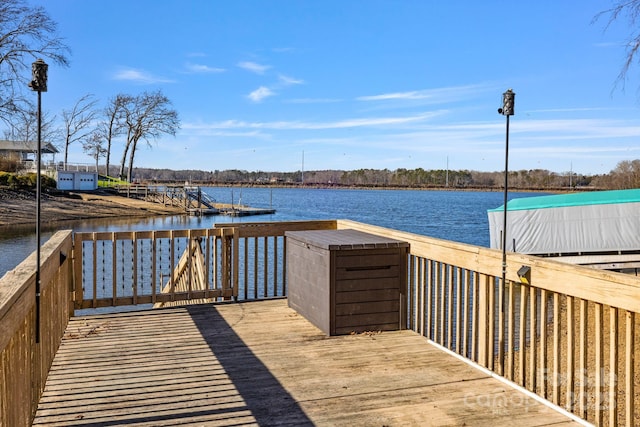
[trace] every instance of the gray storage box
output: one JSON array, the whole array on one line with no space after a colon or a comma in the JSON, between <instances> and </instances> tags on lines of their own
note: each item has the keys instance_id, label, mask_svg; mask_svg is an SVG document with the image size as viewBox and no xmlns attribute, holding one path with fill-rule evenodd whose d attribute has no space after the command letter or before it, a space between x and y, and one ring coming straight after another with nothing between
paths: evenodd
<instances>
[{"instance_id":1,"label":"gray storage box","mask_svg":"<svg viewBox=\"0 0 640 427\"><path fill-rule=\"evenodd\" d=\"M348 334L354 332L398 330L404 328L406 320L406 280L408 243L351 229L341 230L299 231L286 232L286 262L289 305L328 335Z\"/></svg>"}]
</instances>

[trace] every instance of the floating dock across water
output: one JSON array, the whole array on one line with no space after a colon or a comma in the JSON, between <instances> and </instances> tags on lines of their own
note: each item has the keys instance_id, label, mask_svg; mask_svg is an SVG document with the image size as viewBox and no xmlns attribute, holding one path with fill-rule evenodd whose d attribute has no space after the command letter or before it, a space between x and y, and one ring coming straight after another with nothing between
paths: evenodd
<instances>
[{"instance_id":1,"label":"floating dock across water","mask_svg":"<svg viewBox=\"0 0 640 427\"><path fill-rule=\"evenodd\" d=\"M238 207L225 208L220 209L220 214L235 217L249 216L258 215L267 215L274 214L277 210L273 209L253 208L251 207L242 206Z\"/></svg>"}]
</instances>

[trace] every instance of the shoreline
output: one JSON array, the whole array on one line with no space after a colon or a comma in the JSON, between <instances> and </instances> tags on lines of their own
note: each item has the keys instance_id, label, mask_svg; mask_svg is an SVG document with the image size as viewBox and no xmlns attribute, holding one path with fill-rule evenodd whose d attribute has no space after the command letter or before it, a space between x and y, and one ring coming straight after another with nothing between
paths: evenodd
<instances>
[{"instance_id":1,"label":"shoreline","mask_svg":"<svg viewBox=\"0 0 640 427\"><path fill-rule=\"evenodd\" d=\"M177 207L170 206L102 193L85 193L75 192L56 194L43 193L41 199L41 222L47 224L75 220L106 218L144 217L166 215L180 215L185 214L184 209ZM7 227L31 225L36 223L36 198L35 191L23 190L0 189L0 230Z\"/></svg>"}]
</instances>

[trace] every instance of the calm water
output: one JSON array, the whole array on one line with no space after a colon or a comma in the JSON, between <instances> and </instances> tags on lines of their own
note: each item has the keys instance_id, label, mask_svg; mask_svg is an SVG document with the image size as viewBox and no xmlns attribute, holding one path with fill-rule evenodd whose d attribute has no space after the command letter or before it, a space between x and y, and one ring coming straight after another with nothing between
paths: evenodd
<instances>
[{"instance_id":1,"label":"calm water","mask_svg":"<svg viewBox=\"0 0 640 427\"><path fill-rule=\"evenodd\" d=\"M232 218L224 216L193 217L183 216L168 216L140 219L108 219L72 222L55 228L43 226L42 237L44 242L57 229L71 228L75 231L103 231L208 228L215 223L232 222L280 221L327 219L348 219L429 236L482 246L489 246L487 210L502 205L503 193L495 192L416 191L412 190L359 190L264 188L225 188L211 187L204 190L221 203L241 203L249 206L276 209L276 213L272 215ZM35 250L36 244L34 226L0 229L0 275L13 268ZM532 193L509 193L509 199L540 195Z\"/></svg>"}]
</instances>

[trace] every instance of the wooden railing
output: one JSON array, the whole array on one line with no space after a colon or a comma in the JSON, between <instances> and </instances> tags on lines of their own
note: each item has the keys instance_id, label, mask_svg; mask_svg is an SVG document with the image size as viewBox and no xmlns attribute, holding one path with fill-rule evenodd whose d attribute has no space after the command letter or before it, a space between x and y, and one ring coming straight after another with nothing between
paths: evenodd
<instances>
[{"instance_id":1,"label":"wooden railing","mask_svg":"<svg viewBox=\"0 0 640 427\"><path fill-rule=\"evenodd\" d=\"M54 356L58 348L69 318L73 311L71 306L70 287L72 276L71 264L72 242L71 231L63 231L55 234L41 249L39 327L39 341L36 337L36 254L34 253L13 270L4 275L0 280L0 426L30 426Z\"/></svg>"},{"instance_id":2,"label":"wooden railing","mask_svg":"<svg viewBox=\"0 0 640 427\"><path fill-rule=\"evenodd\" d=\"M285 231L321 229L336 229L336 221L301 221L297 222L221 224L209 229L78 233L74 235L74 265L75 277L74 294L75 308L80 309L132 305L169 303L179 301L199 300L250 299L281 297L286 295ZM184 257L185 251L191 253L194 245L199 245L204 265L197 265L192 256Z\"/></svg>"},{"instance_id":3,"label":"wooden railing","mask_svg":"<svg viewBox=\"0 0 640 427\"><path fill-rule=\"evenodd\" d=\"M552 260L511 253L507 254L506 284L501 284L502 254L497 251L344 220L332 221L223 224L207 230L140 231L105 233L77 233L74 238L74 282L72 296L75 309L191 300L254 299L287 296L285 231L324 229L354 229L409 242L410 252L407 267L407 313L406 326L438 345L597 425L638 425L640 410L636 395L640 385L639 322L640 304L640 279L633 276L563 264ZM13 310L28 310L1 298L2 322L0 349L19 351L5 340L5 324L18 318ZM61 264L60 280L70 287L71 279L66 261ZM2 377L2 410L12 402ZM476 403L495 405L498 411L502 403L498 394L495 401ZM30 281L19 289L26 294L33 285ZM22 410L28 414L33 408Z\"/></svg>"},{"instance_id":4,"label":"wooden railing","mask_svg":"<svg viewBox=\"0 0 640 427\"><path fill-rule=\"evenodd\" d=\"M488 369L551 402L596 425L639 426L640 354L639 344L640 277L564 264L553 260L511 253L507 255L507 284L501 286L502 254L498 251L347 221L338 221L338 228L350 228L410 242L408 285L409 291L408 326L437 344ZM482 404L494 404L499 411L500 400Z\"/></svg>"}]
</instances>

